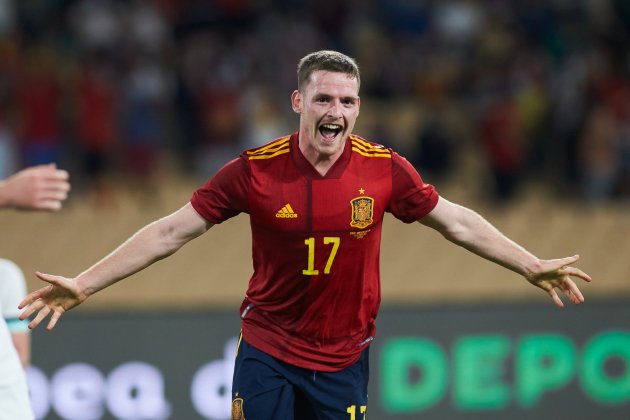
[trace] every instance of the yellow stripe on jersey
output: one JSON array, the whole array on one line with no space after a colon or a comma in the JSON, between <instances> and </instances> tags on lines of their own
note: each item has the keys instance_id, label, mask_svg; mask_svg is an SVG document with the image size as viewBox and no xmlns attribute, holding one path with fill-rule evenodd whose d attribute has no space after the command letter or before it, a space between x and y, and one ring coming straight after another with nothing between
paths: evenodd
<instances>
[{"instance_id":1,"label":"yellow stripe on jersey","mask_svg":"<svg viewBox=\"0 0 630 420\"><path fill-rule=\"evenodd\" d=\"M352 150L364 156L369 157L378 157L391 158L391 154L390 151L382 146L369 143L355 136L351 136L352 146Z\"/></svg>"},{"instance_id":2,"label":"yellow stripe on jersey","mask_svg":"<svg viewBox=\"0 0 630 420\"><path fill-rule=\"evenodd\" d=\"M248 156L249 161L250 160L263 159L267 159L290 152L290 149L287 147L270 154L258 155L254 155Z\"/></svg>"},{"instance_id":3,"label":"yellow stripe on jersey","mask_svg":"<svg viewBox=\"0 0 630 420\"><path fill-rule=\"evenodd\" d=\"M259 154L264 153L270 150L271 149L275 149L276 147L280 147L284 146L284 144L289 142L290 138L290 136L285 136L271 143L253 150L246 153L251 154Z\"/></svg>"},{"instance_id":4,"label":"yellow stripe on jersey","mask_svg":"<svg viewBox=\"0 0 630 420\"><path fill-rule=\"evenodd\" d=\"M354 147L352 147L352 151L356 152L363 156L368 157L370 157L391 158L391 154L389 153L370 153L363 151L358 148Z\"/></svg>"},{"instance_id":5,"label":"yellow stripe on jersey","mask_svg":"<svg viewBox=\"0 0 630 420\"><path fill-rule=\"evenodd\" d=\"M389 152L384 146L376 144L371 143L366 141L360 137L354 135L350 137L353 143L357 146L361 147L361 148L366 151L373 150L371 151L385 152Z\"/></svg>"},{"instance_id":6,"label":"yellow stripe on jersey","mask_svg":"<svg viewBox=\"0 0 630 420\"><path fill-rule=\"evenodd\" d=\"M269 158L289 152L290 136L287 136L267 145L251 151L247 151L248 159L265 159Z\"/></svg>"},{"instance_id":7,"label":"yellow stripe on jersey","mask_svg":"<svg viewBox=\"0 0 630 420\"><path fill-rule=\"evenodd\" d=\"M362 144L367 147L371 147L369 148L375 147L379 147L366 141L360 137L355 135L351 135L350 137L352 141Z\"/></svg>"}]
</instances>

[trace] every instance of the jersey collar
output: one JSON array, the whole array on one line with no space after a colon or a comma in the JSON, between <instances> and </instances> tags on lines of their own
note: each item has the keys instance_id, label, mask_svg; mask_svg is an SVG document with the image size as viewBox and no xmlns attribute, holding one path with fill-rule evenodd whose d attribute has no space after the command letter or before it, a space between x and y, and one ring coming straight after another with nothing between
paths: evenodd
<instances>
[{"instance_id":1,"label":"jersey collar","mask_svg":"<svg viewBox=\"0 0 630 420\"><path fill-rule=\"evenodd\" d=\"M295 164L305 177L312 179L340 179L350 160L352 147L349 136L346 138L343 153L323 177L304 156L299 148L299 131L292 134L290 141L290 147L292 158Z\"/></svg>"}]
</instances>

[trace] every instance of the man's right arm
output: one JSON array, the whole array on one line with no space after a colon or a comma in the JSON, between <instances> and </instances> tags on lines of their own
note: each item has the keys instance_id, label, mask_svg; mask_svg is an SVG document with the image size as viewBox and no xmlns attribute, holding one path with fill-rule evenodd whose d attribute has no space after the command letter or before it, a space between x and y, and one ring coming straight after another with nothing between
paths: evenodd
<instances>
[{"instance_id":1,"label":"man's right arm","mask_svg":"<svg viewBox=\"0 0 630 420\"><path fill-rule=\"evenodd\" d=\"M29 328L35 328L47 316L52 313L47 329L52 329L61 315L66 311L80 304L91 295L113 284L142 270L155 262L172 255L186 243L207 231L212 225L197 213L189 202L177 211L142 228L108 255L73 279L38 272L37 276L51 285L31 293L21 302L20 309L28 306L19 317L23 320L33 314L37 314L29 324Z\"/></svg>"},{"instance_id":2,"label":"man's right arm","mask_svg":"<svg viewBox=\"0 0 630 420\"><path fill-rule=\"evenodd\" d=\"M212 225L200 216L189 202L177 211L142 228L111 253L88 269L80 274L75 279L80 292L87 297L106 287L135 273L162 259L171 255L188 242L207 231Z\"/></svg>"}]
</instances>

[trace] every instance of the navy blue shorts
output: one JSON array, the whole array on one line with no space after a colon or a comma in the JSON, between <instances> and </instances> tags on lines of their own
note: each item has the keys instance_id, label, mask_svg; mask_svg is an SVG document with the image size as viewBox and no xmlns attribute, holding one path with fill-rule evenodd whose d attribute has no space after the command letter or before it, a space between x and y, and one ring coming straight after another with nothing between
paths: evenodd
<instances>
[{"instance_id":1,"label":"navy blue shorts","mask_svg":"<svg viewBox=\"0 0 630 420\"><path fill-rule=\"evenodd\" d=\"M365 419L367 406L367 394L369 371L369 347L364 350L359 360L351 366L338 372L327 372L315 371L297 367L281 361L253 347L241 338L235 363L232 391L232 420L361 420Z\"/></svg>"}]
</instances>

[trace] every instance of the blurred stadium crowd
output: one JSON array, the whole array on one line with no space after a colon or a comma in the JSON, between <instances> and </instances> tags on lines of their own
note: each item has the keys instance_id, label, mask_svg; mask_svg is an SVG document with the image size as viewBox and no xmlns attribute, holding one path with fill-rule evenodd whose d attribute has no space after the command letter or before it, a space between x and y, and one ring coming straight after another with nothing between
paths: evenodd
<instances>
[{"instance_id":1,"label":"blurred stadium crowd","mask_svg":"<svg viewBox=\"0 0 630 420\"><path fill-rule=\"evenodd\" d=\"M485 193L497 200L510 200L530 180L558 195L591 203L630 199L630 3L626 0L344 0L326 1L304 0L0 0L0 179L21 166L53 161L72 172L75 189L94 192L105 201L117 181L149 193L157 185L156 174L172 170L203 180L244 148L255 146L297 129L297 119L289 105L289 94L295 87L295 65L301 56L316 49L338 49L356 58L362 70L362 113L356 133L394 148L412 161L431 183L457 173L472 150L484 164L478 173Z\"/></svg>"}]
</instances>

